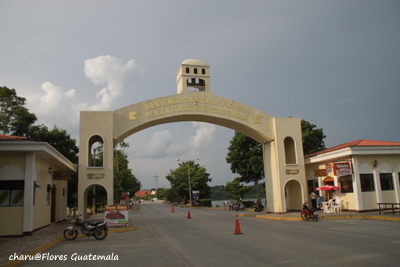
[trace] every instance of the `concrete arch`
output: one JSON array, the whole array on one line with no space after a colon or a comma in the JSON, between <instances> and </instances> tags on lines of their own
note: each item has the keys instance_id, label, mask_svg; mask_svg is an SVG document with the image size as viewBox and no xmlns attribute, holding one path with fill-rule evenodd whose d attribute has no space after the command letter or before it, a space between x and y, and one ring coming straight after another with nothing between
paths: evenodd
<instances>
[{"instance_id":1,"label":"concrete arch","mask_svg":"<svg viewBox=\"0 0 400 267\"><path fill-rule=\"evenodd\" d=\"M211 123L239 131L251 137L262 144L270 142L274 139L273 117L249 106L230 99L216 96L209 92L183 92L178 95L173 95L145 101L122 108L114 111L114 124L119 125L114 130L115 142L118 142L138 131L157 125L167 123L187 121L195 121Z\"/></svg>"},{"instance_id":2,"label":"concrete arch","mask_svg":"<svg viewBox=\"0 0 400 267\"><path fill-rule=\"evenodd\" d=\"M301 185L296 187L297 192L301 187L302 195L306 195L306 182L302 144L301 123L300 118L281 118L273 117L259 110L234 100L214 95L209 88L209 76L200 74L193 75L183 73L187 66L191 67L196 66L207 69L205 73L209 74L209 67L203 62L195 60L183 61L177 73L177 94L149 100L134 104L112 111L82 111L80 115L80 140L87 140L96 133L103 138L104 145L103 164L102 168L91 168L87 166L88 142L82 142L80 147L79 168L79 179L78 196L83 196L86 188L91 184L97 183L107 189L108 197L108 204L113 204L113 151L114 145L135 133L150 127L167 123L189 121L205 122L229 128L243 133L261 143L263 147L266 186L267 212L286 213L284 192L285 184L290 180L295 180ZM297 162L293 164L285 164L285 154L284 139L289 136L293 139ZM186 81L194 77L199 77L207 81L201 91L188 91ZM84 209L84 204L82 200L78 204L78 209ZM301 197L298 204L301 205Z\"/></svg>"}]
</instances>

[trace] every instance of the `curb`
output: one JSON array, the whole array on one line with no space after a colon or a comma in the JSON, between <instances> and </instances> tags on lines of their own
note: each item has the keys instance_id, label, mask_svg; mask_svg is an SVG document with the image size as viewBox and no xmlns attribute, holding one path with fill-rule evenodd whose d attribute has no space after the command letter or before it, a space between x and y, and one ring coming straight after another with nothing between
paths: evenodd
<instances>
[{"instance_id":1,"label":"curb","mask_svg":"<svg viewBox=\"0 0 400 267\"><path fill-rule=\"evenodd\" d=\"M400 217L391 217L375 215L344 215L342 216L319 216L320 219L329 220L350 219L369 219L373 220L392 221L396 221L400 222ZM280 217L264 215L241 214L240 214L240 216L245 217L251 217L255 218L272 220L289 221L300 221L302 220L300 216L298 217Z\"/></svg>"},{"instance_id":2,"label":"curb","mask_svg":"<svg viewBox=\"0 0 400 267\"><path fill-rule=\"evenodd\" d=\"M242 214L240 214L240 216L245 217L250 217L262 219L274 220L285 221L297 221L302 220L301 217L278 217L262 215L243 214Z\"/></svg>"}]
</instances>

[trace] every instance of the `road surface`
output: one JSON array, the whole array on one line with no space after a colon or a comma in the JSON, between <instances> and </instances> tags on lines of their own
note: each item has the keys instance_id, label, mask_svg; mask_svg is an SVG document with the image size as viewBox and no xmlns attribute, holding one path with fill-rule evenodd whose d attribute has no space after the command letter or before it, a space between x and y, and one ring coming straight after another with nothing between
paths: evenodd
<instances>
[{"instance_id":1,"label":"road surface","mask_svg":"<svg viewBox=\"0 0 400 267\"><path fill-rule=\"evenodd\" d=\"M136 222L138 230L130 232L110 234L105 240L99 241L92 237L88 240L84 237L71 241L63 241L46 252L45 258L65 256L65 260L47 260L27 261L21 266L65 266L74 264L89 266L210 266L281 266L397 266L400 261L400 239L399 222L368 220L321 220L317 222L309 221L276 221L238 216L241 234L235 235L236 227L236 212L226 210L190 208L190 219L188 219L188 208L175 207L173 213L170 206L162 203L142 202L139 210L129 212ZM94 255L111 258L114 260L93 260Z\"/></svg>"}]
</instances>

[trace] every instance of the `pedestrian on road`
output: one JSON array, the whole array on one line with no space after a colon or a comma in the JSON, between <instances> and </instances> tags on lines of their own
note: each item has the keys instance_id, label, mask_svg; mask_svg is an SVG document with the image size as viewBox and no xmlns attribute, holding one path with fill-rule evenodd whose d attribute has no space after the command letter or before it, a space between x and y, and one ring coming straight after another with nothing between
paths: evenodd
<instances>
[{"instance_id":1,"label":"pedestrian on road","mask_svg":"<svg viewBox=\"0 0 400 267\"><path fill-rule=\"evenodd\" d=\"M317 195L315 190L313 190L310 195L311 200L312 204L312 208L315 209L317 209L317 204L316 201L318 196L319 198L319 195Z\"/></svg>"}]
</instances>

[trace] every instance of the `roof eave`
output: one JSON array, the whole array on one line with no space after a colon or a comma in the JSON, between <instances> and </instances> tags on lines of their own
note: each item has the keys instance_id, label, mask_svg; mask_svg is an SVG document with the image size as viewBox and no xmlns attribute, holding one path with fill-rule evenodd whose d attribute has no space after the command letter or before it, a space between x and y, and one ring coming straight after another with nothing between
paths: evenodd
<instances>
[{"instance_id":1,"label":"roof eave","mask_svg":"<svg viewBox=\"0 0 400 267\"><path fill-rule=\"evenodd\" d=\"M41 155L42 158L48 156L47 160L54 160L54 164L58 163L63 166L74 172L77 172L77 167L69 160L53 147L46 142L32 142L9 141L5 142L2 142L0 146L0 151L6 151L29 152L42 152L46 154L46 156Z\"/></svg>"},{"instance_id":2,"label":"roof eave","mask_svg":"<svg viewBox=\"0 0 400 267\"><path fill-rule=\"evenodd\" d=\"M347 147L336 150L305 158L305 164L317 163L318 162L328 161L334 159L343 158L355 155L387 155L400 154L400 147L396 146L350 146L352 147Z\"/></svg>"}]
</instances>

